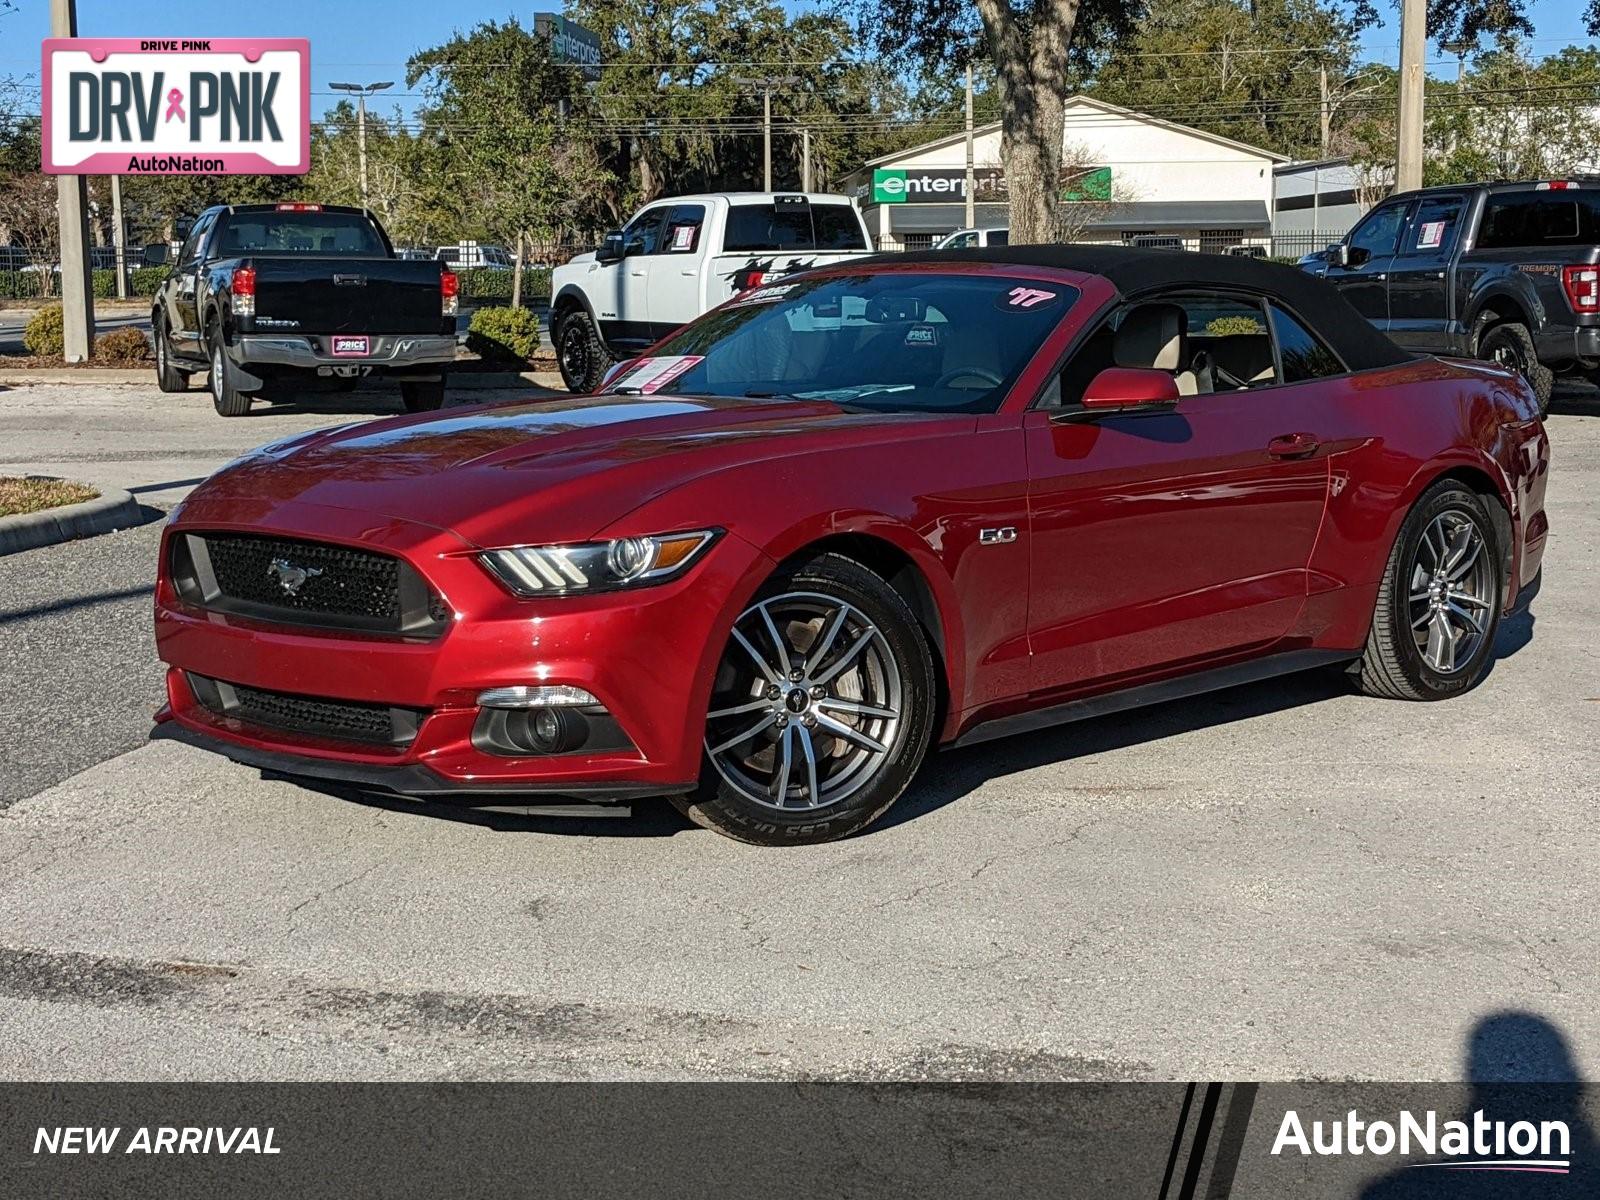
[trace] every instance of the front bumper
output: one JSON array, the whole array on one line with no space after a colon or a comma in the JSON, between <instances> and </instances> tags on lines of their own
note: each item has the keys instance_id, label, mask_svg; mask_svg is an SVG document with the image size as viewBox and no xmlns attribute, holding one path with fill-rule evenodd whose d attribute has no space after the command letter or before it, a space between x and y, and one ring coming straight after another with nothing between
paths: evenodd
<instances>
[{"instance_id":1,"label":"front bumper","mask_svg":"<svg viewBox=\"0 0 1600 1200\"><path fill-rule=\"evenodd\" d=\"M157 719L182 729L185 739L264 769L347 782L413 795L479 791L531 791L612 799L689 791L700 775L704 718L716 664L739 605L769 566L757 550L735 537L723 536L683 578L655 587L596 596L525 600L512 597L475 561L473 549L452 533L419 524L300 502L287 503L247 525L226 520L231 505L192 499L164 540L155 603L157 653L168 666L168 702ZM173 535L201 530L316 539L397 555L417 569L443 598L451 613L445 633L433 638L394 637L277 625L193 607L177 596L167 567ZM631 744L623 748L516 757L487 751L474 742L478 694L493 687L568 684L588 691L604 706ZM347 742L250 724L219 714L199 701L190 683L190 673L250 688L350 703L403 706L423 713L414 738L402 746Z\"/></svg>"},{"instance_id":2,"label":"front bumper","mask_svg":"<svg viewBox=\"0 0 1600 1200\"><path fill-rule=\"evenodd\" d=\"M334 355L331 350L332 337L325 335L302 335L271 333L250 333L236 336L228 351L236 365L249 369L265 366L333 374L375 370L390 373L416 371L437 377L442 367L455 361L456 339L448 335L370 335L368 353L364 355ZM420 368L434 368L426 373Z\"/></svg>"}]
</instances>

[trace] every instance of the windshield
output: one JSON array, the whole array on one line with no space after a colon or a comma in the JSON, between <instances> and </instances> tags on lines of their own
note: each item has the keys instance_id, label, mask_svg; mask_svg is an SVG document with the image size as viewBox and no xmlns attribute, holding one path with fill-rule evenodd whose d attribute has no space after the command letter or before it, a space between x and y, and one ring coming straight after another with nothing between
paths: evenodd
<instances>
[{"instance_id":1,"label":"windshield","mask_svg":"<svg viewBox=\"0 0 1600 1200\"><path fill-rule=\"evenodd\" d=\"M651 357L632 362L604 386L607 392L821 399L855 409L889 412L987 413L996 411L1012 383L1079 294L1065 284L994 276L890 272L805 279L759 287L701 318L662 343Z\"/></svg>"}]
</instances>

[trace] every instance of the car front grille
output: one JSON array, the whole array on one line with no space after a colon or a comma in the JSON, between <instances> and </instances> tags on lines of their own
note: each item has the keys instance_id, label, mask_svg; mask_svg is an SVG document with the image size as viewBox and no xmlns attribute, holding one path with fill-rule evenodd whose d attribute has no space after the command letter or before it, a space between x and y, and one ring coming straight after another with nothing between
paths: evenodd
<instances>
[{"instance_id":1,"label":"car front grille","mask_svg":"<svg viewBox=\"0 0 1600 1200\"><path fill-rule=\"evenodd\" d=\"M443 632L449 613L443 601L412 567L395 556L339 545L306 540L228 533L186 533L173 539L171 569L175 587L184 600L199 607L282 624L429 637Z\"/></svg>"},{"instance_id":2,"label":"car front grille","mask_svg":"<svg viewBox=\"0 0 1600 1200\"><path fill-rule=\"evenodd\" d=\"M425 712L420 710L315 697L259 689L205 677L191 672L187 675L191 690L201 705L215 715L247 725L333 740L402 748L413 741Z\"/></svg>"}]
</instances>

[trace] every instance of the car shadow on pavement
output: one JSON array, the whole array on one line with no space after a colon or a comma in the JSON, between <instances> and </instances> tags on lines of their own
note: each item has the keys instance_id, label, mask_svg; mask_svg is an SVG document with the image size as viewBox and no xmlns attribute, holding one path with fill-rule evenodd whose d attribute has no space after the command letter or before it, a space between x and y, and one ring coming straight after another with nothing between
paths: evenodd
<instances>
[{"instance_id":1,"label":"car shadow on pavement","mask_svg":"<svg viewBox=\"0 0 1600 1200\"><path fill-rule=\"evenodd\" d=\"M1104 753L1333 699L1351 693L1341 667L1304 672L1010 737L977 746L931 753L910 787L884 817L857 836L868 837L917 819L959 800L992 779L1082 757ZM507 833L538 833L585 837L669 837L699 829L662 798L634 802L631 816L581 816L522 814L453 802L418 800L265 771L262 778L283 780L332 797L391 812L463 823ZM1516 653L1530 642L1535 617L1526 611L1501 623L1490 665ZM516 795L481 799L482 806L521 807ZM1098 793L1113 790L1099 785L1075 790ZM539 799L529 797L520 802L537 806Z\"/></svg>"}]
</instances>

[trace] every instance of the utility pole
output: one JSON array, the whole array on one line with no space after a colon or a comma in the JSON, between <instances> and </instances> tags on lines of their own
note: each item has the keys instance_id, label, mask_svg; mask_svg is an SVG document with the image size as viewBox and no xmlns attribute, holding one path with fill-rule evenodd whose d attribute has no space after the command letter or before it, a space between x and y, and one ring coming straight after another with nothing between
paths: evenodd
<instances>
[{"instance_id":1,"label":"utility pole","mask_svg":"<svg viewBox=\"0 0 1600 1200\"><path fill-rule=\"evenodd\" d=\"M94 324L92 276L87 249L87 202L86 181L83 175L59 175L57 179L63 310L64 357L67 362L84 362L92 352ZM54 37L77 37L75 0L51 0L51 29Z\"/></svg>"},{"instance_id":2,"label":"utility pole","mask_svg":"<svg viewBox=\"0 0 1600 1200\"><path fill-rule=\"evenodd\" d=\"M807 127L802 127L802 191L809 193L812 189L811 130Z\"/></svg>"},{"instance_id":3,"label":"utility pole","mask_svg":"<svg viewBox=\"0 0 1600 1200\"><path fill-rule=\"evenodd\" d=\"M793 85L801 82L797 76L777 76L745 77L734 77L734 83L761 91L763 98L763 128L764 190L769 192L773 189L772 170L772 130L771 97L773 88Z\"/></svg>"},{"instance_id":4,"label":"utility pole","mask_svg":"<svg viewBox=\"0 0 1600 1200\"><path fill-rule=\"evenodd\" d=\"M1421 187L1423 172L1423 146L1424 62L1426 43L1426 0L1402 0L1398 126L1395 187L1398 192Z\"/></svg>"},{"instance_id":5,"label":"utility pole","mask_svg":"<svg viewBox=\"0 0 1600 1200\"><path fill-rule=\"evenodd\" d=\"M1331 114L1326 65L1319 66L1319 92L1320 158L1328 158L1331 141Z\"/></svg>"},{"instance_id":6,"label":"utility pole","mask_svg":"<svg viewBox=\"0 0 1600 1200\"><path fill-rule=\"evenodd\" d=\"M361 85L350 83L331 82L329 86L336 90L356 93L358 97L358 141L360 194L362 207L368 209L368 175L365 137L366 119L366 106L365 101L367 96L393 86L392 80Z\"/></svg>"},{"instance_id":7,"label":"utility pole","mask_svg":"<svg viewBox=\"0 0 1600 1200\"><path fill-rule=\"evenodd\" d=\"M113 213L113 240L116 293L119 300L128 300L128 271L126 253L126 227L123 213L120 175L112 174L111 179L111 190Z\"/></svg>"},{"instance_id":8,"label":"utility pole","mask_svg":"<svg viewBox=\"0 0 1600 1200\"><path fill-rule=\"evenodd\" d=\"M973 111L974 106L973 89L973 70L970 62L966 68L965 89L965 177L964 182L965 204L965 228L974 228L976 224L975 213L975 181Z\"/></svg>"}]
</instances>

